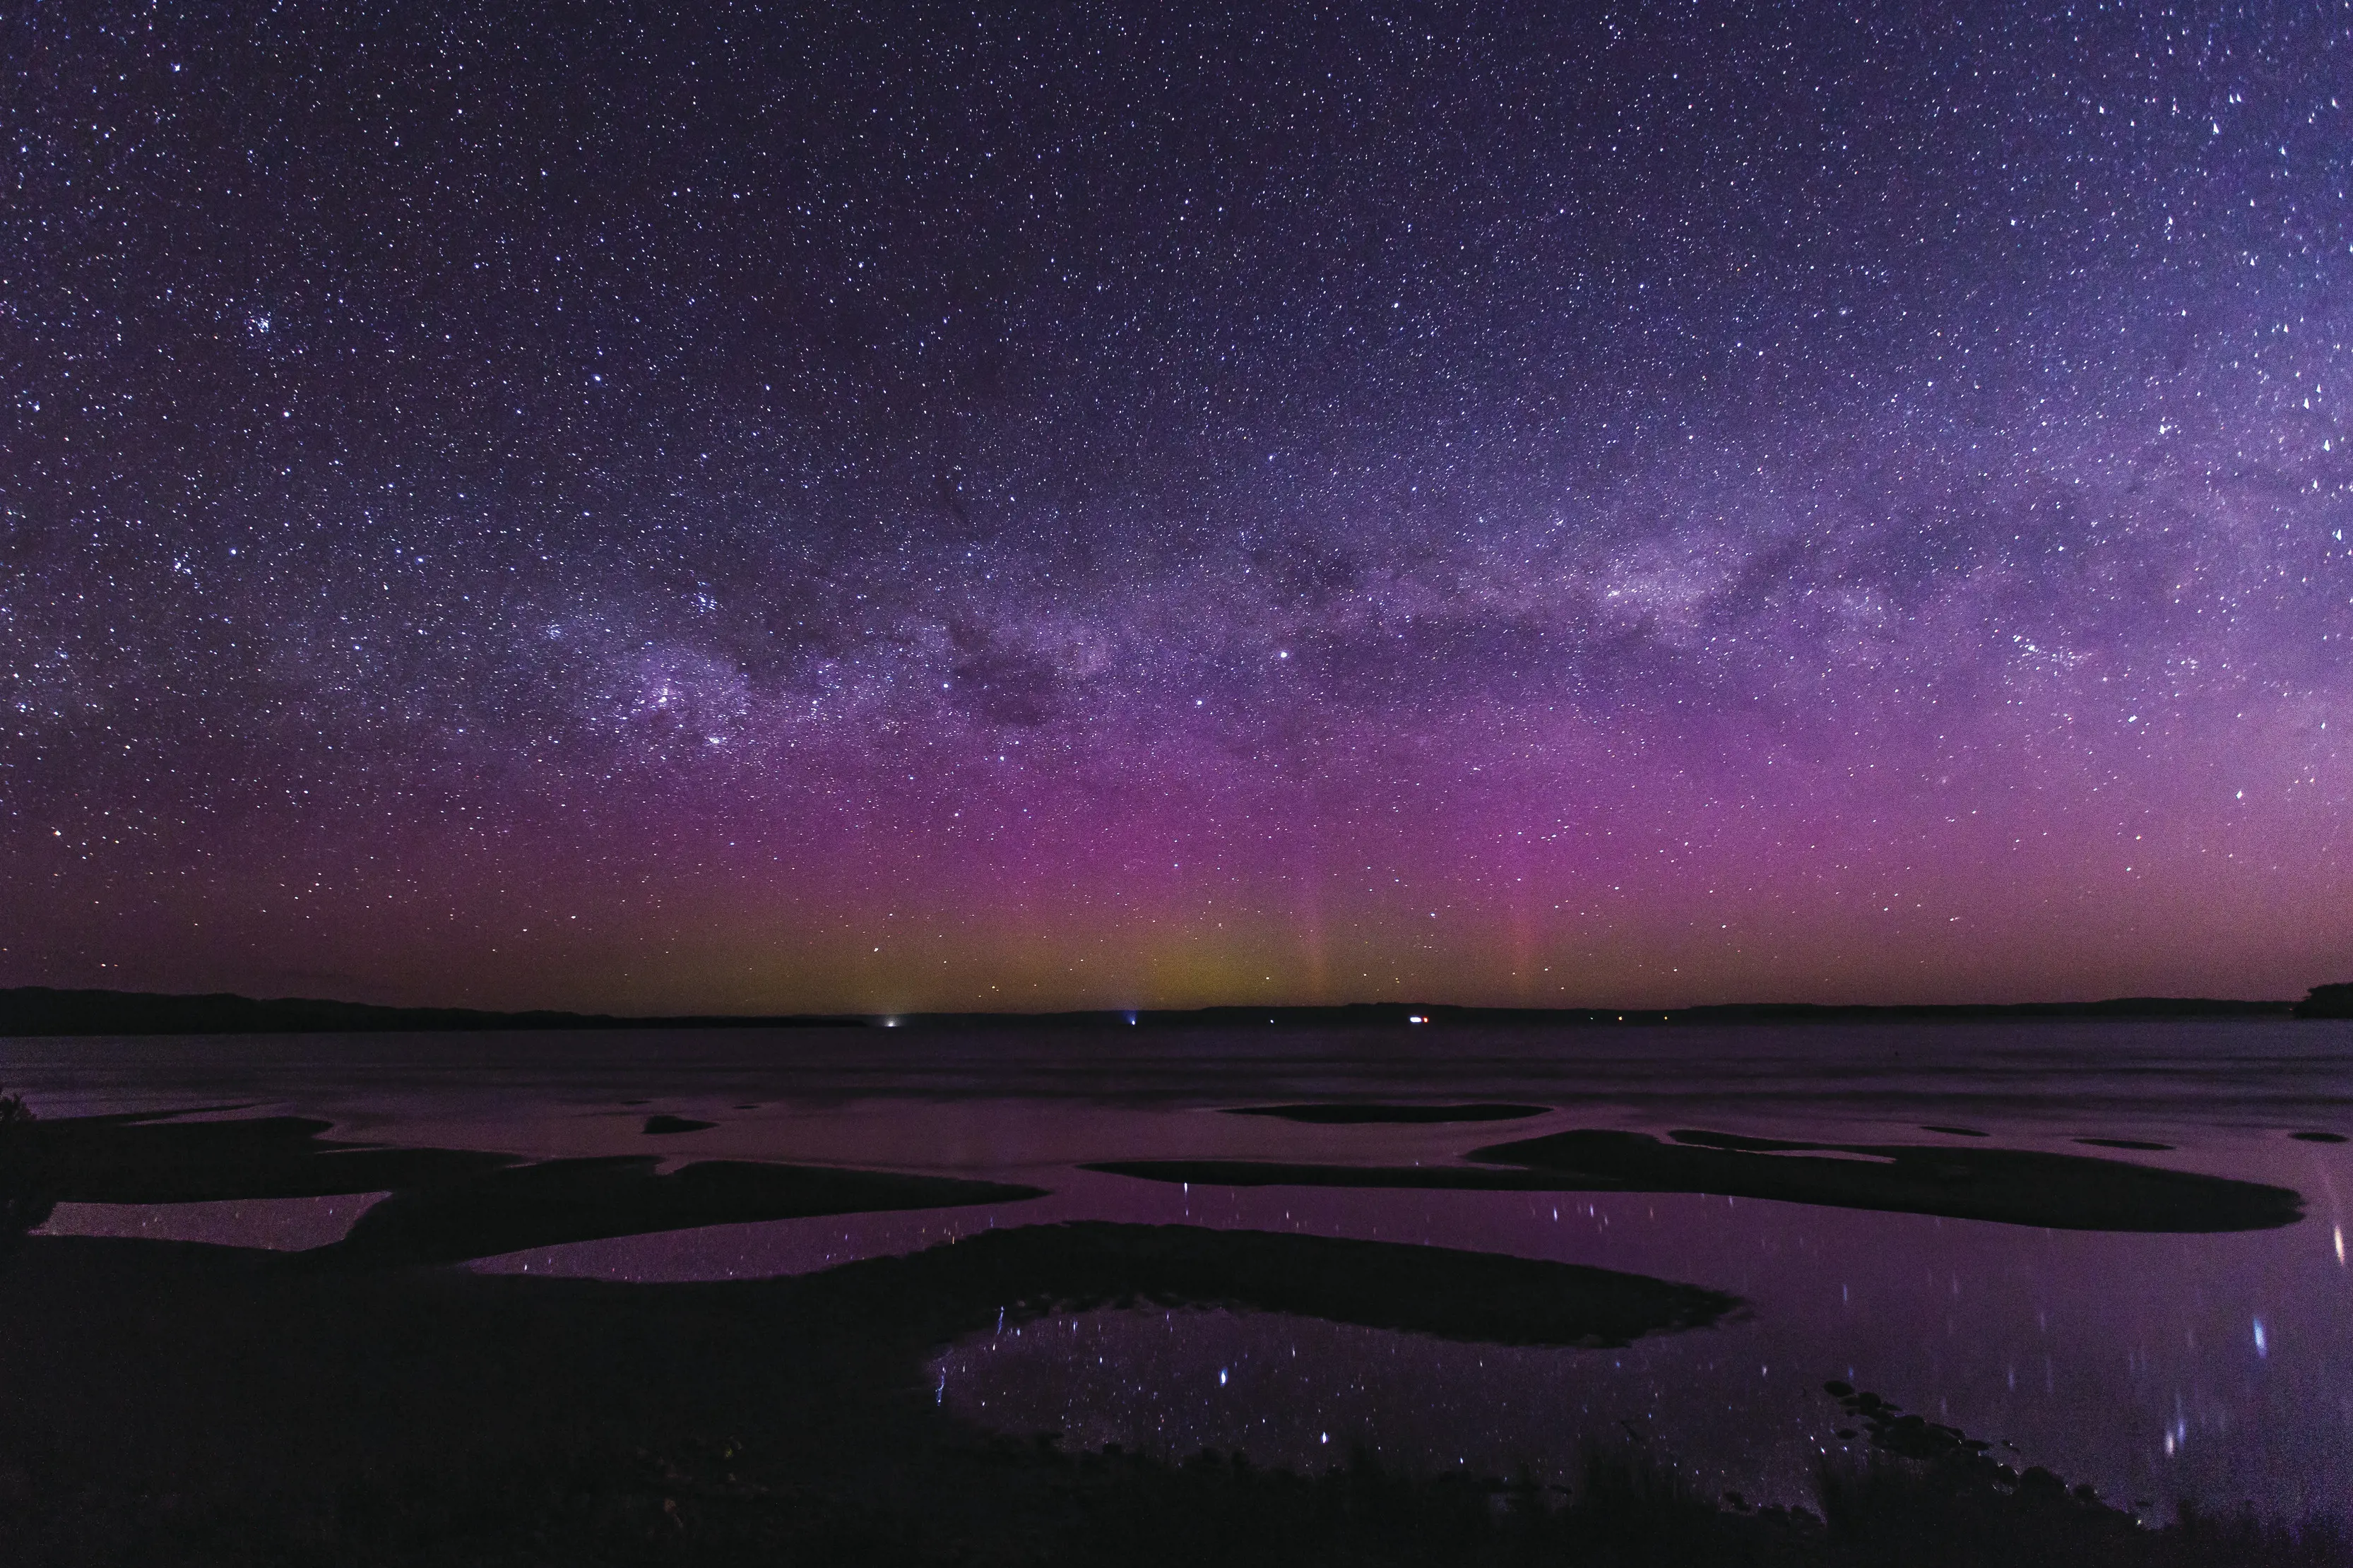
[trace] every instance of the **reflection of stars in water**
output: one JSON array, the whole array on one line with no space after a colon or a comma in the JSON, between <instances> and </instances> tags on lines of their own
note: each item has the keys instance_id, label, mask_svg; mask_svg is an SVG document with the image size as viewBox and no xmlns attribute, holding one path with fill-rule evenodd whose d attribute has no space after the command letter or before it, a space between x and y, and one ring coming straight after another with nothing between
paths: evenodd
<instances>
[{"instance_id":1,"label":"reflection of stars in water","mask_svg":"<svg viewBox=\"0 0 2353 1568\"><path fill-rule=\"evenodd\" d=\"M2052 1233L1700 1197L1451 1202L1391 1193L1377 1213L1341 1194L1194 1189L1192 1221L1474 1246L1704 1282L1741 1292L1754 1314L1703 1334L1658 1336L1616 1351L1532 1350L1459 1344L1265 1313L1098 1311L1015 1324L948 1351L936 1363L935 1395L947 1409L1014 1435L1060 1431L1070 1447L1118 1445L1177 1458L1207 1447L1309 1471L1360 1448L1394 1466L1510 1476L1523 1465L1567 1480L1592 1443L1639 1439L1690 1468L1704 1484L1787 1501L1807 1500L1817 1460L1854 1447L1834 1435L1848 1420L1820 1390L1826 1378L1863 1384L1930 1418L1999 1443L2011 1463L2043 1463L2111 1498L2262 1496L2287 1513L2334 1492L2342 1467L2329 1446L2275 1442L2309 1399L2276 1378L2283 1352L2276 1302L2293 1302L2308 1336L2342 1305L2315 1272L2339 1277L2333 1239L2271 1232L2186 1252L2147 1237ZM2258 1303L2263 1344L2252 1343L2246 1317L2231 1317L2242 1302ZM2242 1245L2272 1260L2249 1273L2230 1259Z\"/></svg>"},{"instance_id":2,"label":"reflection of stars in water","mask_svg":"<svg viewBox=\"0 0 2353 1568\"><path fill-rule=\"evenodd\" d=\"M2303 1135L2202 1139L2183 1123L2214 1114L2218 1088L2197 1026L2146 1037L2136 1027L2129 1058L2112 1038L2066 1062L2041 1053L2022 1071L1980 1053L1925 1080L1881 1049L1893 1035L1841 1037L1846 1056L1776 1066L1784 1091L1802 1084L1833 1123L1889 1095L1905 1105L1894 1123L1850 1126L1848 1139L1882 1142L1932 1114L1915 1101L1925 1081L1961 1079L1973 1101L1989 1080L2041 1111L1990 1134L1997 1143L2066 1151L2085 1132L2129 1133L2157 1158L2303 1188L2326 1225L2199 1237L2056 1232L1696 1195L1251 1189L1140 1182L1048 1166L1041 1151L1123 1144L1166 1155L1198 1138L1339 1142L1402 1163L1481 1141L1467 1130L1318 1129L1210 1112L1208 1105L1284 1103L1340 1079L1396 1092L1396 1063L1328 1059L1307 1036L1271 1058L1222 1055L1254 1032L1203 1033L1155 1065L1128 1064L1159 1111L1092 1100L984 1102L945 1116L937 1099L971 1071L970 1041L909 1031L879 1058L881 1036L809 1034L780 1065L770 1036L700 1037L703 1069L728 1081L683 1096L680 1067L649 1064L646 1036L507 1037L489 1048L516 1055L494 1095L508 1135L543 1152L641 1151L650 1105L725 1121L665 1150L742 1136L725 1157L792 1158L848 1121L885 1166L986 1144L995 1163L965 1173L1035 1180L1053 1194L1026 1203L727 1226L543 1248L474 1264L476 1270L652 1282L803 1274L1004 1226L1082 1218L1284 1231L1455 1247L1616 1268L1738 1292L1753 1314L1715 1331L1642 1340L1623 1352L1495 1350L1274 1316L1100 1312L1029 1321L1008 1311L934 1363L934 1402L949 1412L1018 1434L1061 1430L1073 1447L1113 1442L1180 1457L1206 1445L1313 1470L1366 1447L1388 1462L1485 1471L1573 1467L1584 1443L1633 1430L1735 1490L1792 1500L1840 1421L1820 1384L1833 1376L1994 1440L2112 1497L2259 1498L2286 1514L2345 1492L2346 1452L2320 1430L2339 1403L2347 1368L2324 1352L2347 1334L2343 1224L2328 1206L2346 1187L2347 1145ZM1668 1126L1732 1115L1756 1131L1753 1079L1711 1083L1665 1040L1628 1044L1613 1030L1570 1061L1544 1046L1489 1037L1482 1075L1531 1048L1543 1058L1475 1086L1481 1097L1543 1100L1604 1079L1649 1100ZM79 1086L43 1107L71 1115L153 1108L176 1073L210 1085L177 1103L276 1100L289 1092L280 1043L224 1046L197 1063L174 1044L78 1042L47 1063ZM332 1240L370 1197L158 1206L66 1205L51 1231L299 1247ZM2263 1059L2225 1121L2265 1120L2310 1096L2274 1049L2303 1026L2259 1026L2242 1047ZM1060 1045L989 1037L992 1083L1070 1091L1073 1054ZM490 1118L459 1114L438 1082L417 1104L358 1118L380 1135L426 1121L450 1147ZM2115 1076L2128 1058L2137 1092L2126 1126L2085 1126L2084 1072ZM268 1058L272 1086L225 1088L218 1076L241 1047ZM827 1082L822 1114L792 1114L778 1076ZM477 1037L391 1046L438 1064L486 1048ZM565 1083L534 1111L519 1086L536 1070ZM2145 1094L2171 1076L2177 1108L2159 1116ZM303 1070L339 1078L352 1064L340 1050ZM1454 1075L1417 1060L1419 1081Z\"/></svg>"},{"instance_id":3,"label":"reflection of stars in water","mask_svg":"<svg viewBox=\"0 0 2353 1568\"><path fill-rule=\"evenodd\" d=\"M942 1360L935 1394L946 1405L1008 1432L1059 1430L1067 1447L1093 1448L1116 1444L1174 1458L1208 1448L1245 1452L1256 1462L1313 1471L1361 1452L1390 1467L1506 1476L1525 1468L1553 1483L1567 1481L1588 1444L1633 1431L1726 1486L1799 1496L1820 1446L1801 1428L1778 1443L1787 1401L1767 1385L1747 1393L1722 1357L1654 1359L1648 1348L1599 1352L1461 1345L1272 1314L1100 1312L1011 1326Z\"/></svg>"}]
</instances>

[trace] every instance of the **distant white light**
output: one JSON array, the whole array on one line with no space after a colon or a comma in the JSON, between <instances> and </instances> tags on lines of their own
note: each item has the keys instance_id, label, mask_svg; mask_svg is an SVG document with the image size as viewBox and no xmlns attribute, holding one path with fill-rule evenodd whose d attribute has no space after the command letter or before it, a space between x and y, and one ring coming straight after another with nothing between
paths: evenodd
<instances>
[{"instance_id":1,"label":"distant white light","mask_svg":"<svg viewBox=\"0 0 2353 1568\"><path fill-rule=\"evenodd\" d=\"M2264 1325L2261 1318L2256 1318L2253 1324L2253 1338L2254 1346L2259 1357L2267 1358L2268 1353L2266 1334Z\"/></svg>"},{"instance_id":2,"label":"distant white light","mask_svg":"<svg viewBox=\"0 0 2353 1568\"><path fill-rule=\"evenodd\" d=\"M1426 1016L1419 1015L1409 1015L1407 1021L1411 1025L1420 1025L1425 1024L1429 1021Z\"/></svg>"}]
</instances>

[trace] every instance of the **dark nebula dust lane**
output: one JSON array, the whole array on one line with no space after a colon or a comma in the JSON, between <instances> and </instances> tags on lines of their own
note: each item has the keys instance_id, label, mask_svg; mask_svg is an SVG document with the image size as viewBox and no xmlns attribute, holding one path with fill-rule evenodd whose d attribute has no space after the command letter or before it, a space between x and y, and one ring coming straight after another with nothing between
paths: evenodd
<instances>
[{"instance_id":1,"label":"dark nebula dust lane","mask_svg":"<svg viewBox=\"0 0 2353 1568\"><path fill-rule=\"evenodd\" d=\"M1034 9L692 7L687 16L546 5L19 7L0 31L0 981L627 1009L1005 1007L1409 997L1491 1003L1999 999L2142 992L2295 994L2353 960L2353 7L1744 6Z\"/></svg>"}]
</instances>

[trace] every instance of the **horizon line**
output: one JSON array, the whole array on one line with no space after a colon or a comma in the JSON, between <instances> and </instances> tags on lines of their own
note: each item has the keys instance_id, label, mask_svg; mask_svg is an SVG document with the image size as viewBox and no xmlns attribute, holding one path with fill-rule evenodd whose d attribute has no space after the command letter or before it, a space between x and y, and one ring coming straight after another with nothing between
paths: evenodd
<instances>
[{"instance_id":1,"label":"horizon line","mask_svg":"<svg viewBox=\"0 0 2353 1568\"><path fill-rule=\"evenodd\" d=\"M1218 1003L1188 1007L1098 1007L1021 1011L996 1009L621 1015L549 1008L512 1009L374 1004L311 997L256 997L235 992L178 993L31 985L0 989L0 1037L81 1035L316 1032L456 1032L463 1030L776 1027L917 1027L942 1025L1030 1024L1103 1026L1243 1022L1263 1015L1270 1023L1385 1023L1407 1027L1450 1022L1515 1022L1566 1025L1819 1022L1896 1018L1926 1021L1968 1018L2353 1016L2353 984L2316 985L2300 1000L2136 995L2082 1001L1889 1003L1754 1001L1657 1006L1542 1006L1376 1001L1323 1004Z\"/></svg>"}]
</instances>

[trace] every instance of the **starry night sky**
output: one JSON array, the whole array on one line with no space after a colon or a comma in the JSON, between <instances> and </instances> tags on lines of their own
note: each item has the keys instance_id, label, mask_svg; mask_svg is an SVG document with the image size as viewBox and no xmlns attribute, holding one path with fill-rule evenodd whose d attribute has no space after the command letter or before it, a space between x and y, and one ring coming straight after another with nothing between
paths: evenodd
<instances>
[{"instance_id":1,"label":"starry night sky","mask_svg":"<svg viewBox=\"0 0 2353 1568\"><path fill-rule=\"evenodd\" d=\"M0 981L628 1009L1007 1007L1416 998L1491 1003L2009 999L2143 993L2294 995L2353 968L2353 6L1495 6L1050 8L280 5L171 9L32 3L0 28Z\"/></svg>"}]
</instances>

